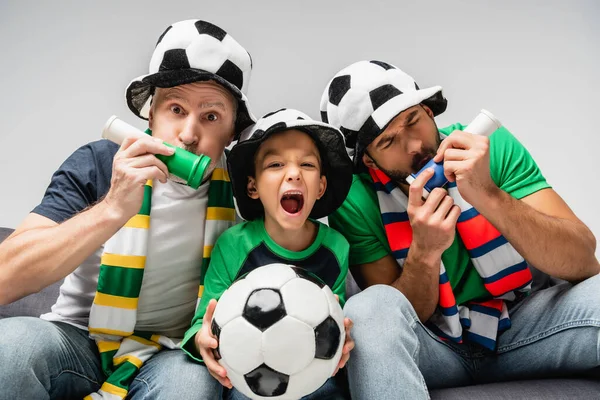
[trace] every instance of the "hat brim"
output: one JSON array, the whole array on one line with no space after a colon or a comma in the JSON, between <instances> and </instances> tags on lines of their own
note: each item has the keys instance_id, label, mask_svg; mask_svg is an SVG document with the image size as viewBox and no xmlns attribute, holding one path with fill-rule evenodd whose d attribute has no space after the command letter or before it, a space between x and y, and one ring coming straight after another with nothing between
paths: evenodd
<instances>
[{"instance_id":1,"label":"hat brim","mask_svg":"<svg viewBox=\"0 0 600 400\"><path fill-rule=\"evenodd\" d=\"M443 96L441 86L435 86L430 88L416 90L412 92L406 92L390 99L377 109L372 115L373 119L381 129L371 132L367 135L359 133L354 150L353 162L359 171L362 163L362 157L367 146L371 143L388 127L392 120L402 112L411 107L421 104L425 105L432 110L434 117L444 112L447 107L447 101Z\"/></svg>"},{"instance_id":2,"label":"hat brim","mask_svg":"<svg viewBox=\"0 0 600 400\"><path fill-rule=\"evenodd\" d=\"M189 68L189 69L162 71L152 74L143 75L133 80L128 86L126 90L126 98L128 106L135 115L143 119L148 119L148 114L151 96L153 95L156 87L163 88L168 88L191 83L211 80L217 82L231 93L236 99L238 103L235 128L236 138L246 128L255 122L255 118L249 110L247 97L234 85L223 78L213 73L198 69Z\"/></svg>"},{"instance_id":3,"label":"hat brim","mask_svg":"<svg viewBox=\"0 0 600 400\"><path fill-rule=\"evenodd\" d=\"M247 189L248 176L254 173L254 160L256 152L261 144L274 134L284 131L295 129L305 132L315 141L321 157L322 169L327 180L327 187L323 196L315 202L309 217L315 219L324 217L335 211L345 200L352 182L352 163L346 152L342 135L337 129L325 124L316 123L312 121L308 124L298 119L298 124L290 126L289 122L281 125L277 124L269 128L259 137L253 137L234 146L228 157L228 166L235 198L239 213L246 220L253 220L264 216L264 209L259 199L253 199L248 196Z\"/></svg>"}]
</instances>

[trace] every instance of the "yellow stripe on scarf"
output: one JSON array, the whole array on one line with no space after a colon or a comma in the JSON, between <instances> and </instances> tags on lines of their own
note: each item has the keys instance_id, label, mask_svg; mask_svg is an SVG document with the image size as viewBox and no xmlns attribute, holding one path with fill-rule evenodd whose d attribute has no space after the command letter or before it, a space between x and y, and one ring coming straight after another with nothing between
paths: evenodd
<instances>
[{"instance_id":1,"label":"yellow stripe on scarf","mask_svg":"<svg viewBox=\"0 0 600 400\"><path fill-rule=\"evenodd\" d=\"M89 334L108 335L117 336L128 337L133 333L132 331L128 332L124 331L105 328L98 328L88 327Z\"/></svg>"},{"instance_id":2,"label":"yellow stripe on scarf","mask_svg":"<svg viewBox=\"0 0 600 400\"><path fill-rule=\"evenodd\" d=\"M107 382L104 382L102 385L100 390L118 396L122 398L125 398L127 394L127 390L114 385Z\"/></svg>"},{"instance_id":3,"label":"yellow stripe on scarf","mask_svg":"<svg viewBox=\"0 0 600 400\"><path fill-rule=\"evenodd\" d=\"M111 295L97 292L94 300L94 304L98 305L103 306L113 307L123 309L137 309L138 301L139 298L133 298L118 296Z\"/></svg>"},{"instance_id":4,"label":"yellow stripe on scarf","mask_svg":"<svg viewBox=\"0 0 600 400\"><path fill-rule=\"evenodd\" d=\"M211 256L212 251L214 246L210 245L205 245L203 249L203 258L210 258Z\"/></svg>"},{"instance_id":5,"label":"yellow stripe on scarf","mask_svg":"<svg viewBox=\"0 0 600 400\"><path fill-rule=\"evenodd\" d=\"M126 338L135 341L141 344L146 346L150 346L155 347L160 350L162 347L160 344L152 342L152 341L142 338L138 336L133 336L133 335Z\"/></svg>"},{"instance_id":6,"label":"yellow stripe on scarf","mask_svg":"<svg viewBox=\"0 0 600 400\"><path fill-rule=\"evenodd\" d=\"M152 342L159 343L160 337L162 336L154 334L156 335L152 335L150 339Z\"/></svg>"},{"instance_id":7,"label":"yellow stripe on scarf","mask_svg":"<svg viewBox=\"0 0 600 400\"><path fill-rule=\"evenodd\" d=\"M143 269L145 265L146 256L121 255L117 254L106 253L101 256L101 264L105 265L122 267L127 268Z\"/></svg>"},{"instance_id":8,"label":"yellow stripe on scarf","mask_svg":"<svg viewBox=\"0 0 600 400\"><path fill-rule=\"evenodd\" d=\"M198 294L198 298L201 298L204 291L204 285L200 285L199 287Z\"/></svg>"},{"instance_id":9,"label":"yellow stripe on scarf","mask_svg":"<svg viewBox=\"0 0 600 400\"><path fill-rule=\"evenodd\" d=\"M114 341L98 341L97 344L100 353L103 353L111 351L118 350L121 344L120 342Z\"/></svg>"},{"instance_id":10,"label":"yellow stripe on scarf","mask_svg":"<svg viewBox=\"0 0 600 400\"><path fill-rule=\"evenodd\" d=\"M235 209L231 208L217 207L208 207L207 210L207 217L206 215L207 220L216 220L231 221L235 221Z\"/></svg>"},{"instance_id":11,"label":"yellow stripe on scarf","mask_svg":"<svg viewBox=\"0 0 600 400\"><path fill-rule=\"evenodd\" d=\"M139 369L140 369L143 363L144 362L140 359L132 355L124 355L122 356L113 358L113 366L117 366L125 362L129 362L134 365Z\"/></svg>"},{"instance_id":12,"label":"yellow stripe on scarf","mask_svg":"<svg viewBox=\"0 0 600 400\"><path fill-rule=\"evenodd\" d=\"M124 226L124 227L129 228L134 228L149 229L150 225L150 217L151 216L147 215L138 214L130 218Z\"/></svg>"},{"instance_id":13,"label":"yellow stripe on scarf","mask_svg":"<svg viewBox=\"0 0 600 400\"><path fill-rule=\"evenodd\" d=\"M220 168L215 168L212 175L211 180L217 180L229 182L230 178L227 170Z\"/></svg>"}]
</instances>

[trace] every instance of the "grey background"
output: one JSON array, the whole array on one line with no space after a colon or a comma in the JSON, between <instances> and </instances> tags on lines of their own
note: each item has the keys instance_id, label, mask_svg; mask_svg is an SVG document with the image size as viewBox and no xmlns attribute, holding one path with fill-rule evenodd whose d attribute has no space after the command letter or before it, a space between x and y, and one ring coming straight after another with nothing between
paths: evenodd
<instances>
[{"instance_id":1,"label":"grey background","mask_svg":"<svg viewBox=\"0 0 600 400\"><path fill-rule=\"evenodd\" d=\"M40 200L53 172L70 153L84 143L100 138L101 127L112 113L141 128L146 126L127 109L123 94L128 81L146 72L155 41L168 25L182 19L201 18L216 23L234 36L253 55L254 71L248 93L255 116L283 107L295 107L318 119L319 99L328 80L340 69L359 59L380 59L399 66L414 77L422 88L440 84L449 100L449 109L436 120L442 126L458 121L468 123L482 107L491 111L527 146L550 183L585 223L600 237L600 218L596 209L600 195L594 159L600 144L597 122L600 87L600 2L596 1L426 1L311 1L295 2L273 1L168 1L157 3L146 1L0 1L0 169L3 182L0 191L0 226L15 227Z\"/></svg>"}]
</instances>

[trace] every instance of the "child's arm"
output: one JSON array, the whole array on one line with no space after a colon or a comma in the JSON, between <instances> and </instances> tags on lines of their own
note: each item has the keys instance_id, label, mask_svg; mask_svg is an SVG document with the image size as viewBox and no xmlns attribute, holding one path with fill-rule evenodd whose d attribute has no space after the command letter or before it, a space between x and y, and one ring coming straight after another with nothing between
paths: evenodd
<instances>
[{"instance_id":1,"label":"child's arm","mask_svg":"<svg viewBox=\"0 0 600 400\"><path fill-rule=\"evenodd\" d=\"M208 305L211 299L219 299L225 290L227 290L232 284L232 279L229 274L227 268L224 258L220 238L213 249L209 266L204 281L204 290L190 327L185 334L181 346L184 351L191 357L197 361L204 362L195 343L195 337L202 327L204 317L206 313Z\"/></svg>"},{"instance_id":2,"label":"child's arm","mask_svg":"<svg viewBox=\"0 0 600 400\"><path fill-rule=\"evenodd\" d=\"M342 235L337 232L336 231L334 236L338 242L337 245L330 248L335 254L339 264L340 273L333 287L331 288L333 293L338 296L338 299L341 307L343 308L346 300L346 282L349 266L349 245L347 240Z\"/></svg>"},{"instance_id":3,"label":"child's arm","mask_svg":"<svg viewBox=\"0 0 600 400\"><path fill-rule=\"evenodd\" d=\"M211 321L216 306L216 302L221 296L232 284L232 280L229 273L223 256L224 252L221 249L225 240L225 234L223 234L216 244L212 251L211 258L204 281L204 289L191 326L185 334L181 347L187 354L195 360L205 364L210 374L224 386L229 388L233 387L227 375L227 371L217 361L214 356L213 349L218 348L218 340L213 334L211 328Z\"/></svg>"},{"instance_id":4,"label":"child's arm","mask_svg":"<svg viewBox=\"0 0 600 400\"><path fill-rule=\"evenodd\" d=\"M347 259L345 259L346 265L342 266L340 274L332 290L333 293L338 296L340 305L343 309L346 299L346 284L345 286L348 270Z\"/></svg>"},{"instance_id":5,"label":"child's arm","mask_svg":"<svg viewBox=\"0 0 600 400\"><path fill-rule=\"evenodd\" d=\"M341 272L339 277L332 289L333 293L338 296L338 300L342 308L344 307L346 299L346 282L348 270L348 253L347 251L339 256L340 268ZM350 332L353 326L353 322L347 316L344 320L344 327L346 331L344 345L342 351L342 355L333 376L335 376L340 368L344 367L349 359L351 350L356 346L351 336Z\"/></svg>"}]
</instances>

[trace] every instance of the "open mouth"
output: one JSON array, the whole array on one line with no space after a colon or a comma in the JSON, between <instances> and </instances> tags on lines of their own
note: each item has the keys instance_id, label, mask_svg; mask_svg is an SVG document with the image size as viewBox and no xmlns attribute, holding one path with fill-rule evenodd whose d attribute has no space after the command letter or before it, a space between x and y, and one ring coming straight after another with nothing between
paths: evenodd
<instances>
[{"instance_id":1,"label":"open mouth","mask_svg":"<svg viewBox=\"0 0 600 400\"><path fill-rule=\"evenodd\" d=\"M288 191L284 193L280 202L282 207L287 213L291 214L295 214L299 213L302 209L304 204L303 194L299 191Z\"/></svg>"}]
</instances>

